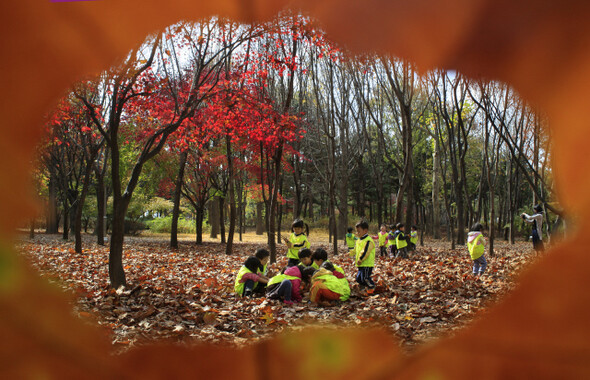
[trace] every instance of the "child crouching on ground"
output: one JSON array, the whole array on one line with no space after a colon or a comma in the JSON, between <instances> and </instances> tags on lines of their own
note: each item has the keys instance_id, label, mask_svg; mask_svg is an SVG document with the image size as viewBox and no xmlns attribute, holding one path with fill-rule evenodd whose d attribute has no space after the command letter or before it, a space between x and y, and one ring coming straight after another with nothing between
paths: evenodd
<instances>
[{"instance_id":1,"label":"child crouching on ground","mask_svg":"<svg viewBox=\"0 0 590 380\"><path fill-rule=\"evenodd\" d=\"M332 301L346 301L350 296L350 288L347 279L339 272L335 270L334 265L327 261L322 264L321 268L314 273L311 279L310 301L323 306L329 306Z\"/></svg>"},{"instance_id":2,"label":"child crouching on ground","mask_svg":"<svg viewBox=\"0 0 590 380\"><path fill-rule=\"evenodd\" d=\"M307 268L302 271L299 266L294 266L286 268L284 274L280 274L273 277L268 281L266 293L266 298L273 299L283 300L286 305L291 305L295 302L300 302L302 299L302 289L304 284L308 283L311 276L307 270L313 268Z\"/></svg>"},{"instance_id":3,"label":"child crouching on ground","mask_svg":"<svg viewBox=\"0 0 590 380\"><path fill-rule=\"evenodd\" d=\"M484 239L482 234L483 226L479 223L475 223L471 228L471 230L468 234L468 239L467 244L469 253L473 262L473 274L478 277L484 273L487 265L487 262L484 255L485 246L484 243Z\"/></svg>"},{"instance_id":4,"label":"child crouching on ground","mask_svg":"<svg viewBox=\"0 0 590 380\"><path fill-rule=\"evenodd\" d=\"M314 269L319 270L321 266L325 263L331 264L334 268L333 270L337 271L343 275L345 274L344 270L339 266L332 263L328 261L328 255L326 251L322 248L317 248L319 249L316 249L311 258L312 262L311 265Z\"/></svg>"},{"instance_id":5,"label":"child crouching on ground","mask_svg":"<svg viewBox=\"0 0 590 380\"><path fill-rule=\"evenodd\" d=\"M258 258L254 256L249 256L246 260L238 272L234 286L234 290L237 295L251 297L254 289L258 283L267 283L268 279L265 277L258 274L259 270L263 270L263 266Z\"/></svg>"}]
</instances>

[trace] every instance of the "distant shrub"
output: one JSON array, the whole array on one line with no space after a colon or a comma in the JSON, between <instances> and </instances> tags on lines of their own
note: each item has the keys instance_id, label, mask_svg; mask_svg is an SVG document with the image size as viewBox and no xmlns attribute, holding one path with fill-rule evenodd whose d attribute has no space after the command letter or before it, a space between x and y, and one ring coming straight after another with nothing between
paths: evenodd
<instances>
[{"instance_id":1,"label":"distant shrub","mask_svg":"<svg viewBox=\"0 0 590 380\"><path fill-rule=\"evenodd\" d=\"M170 233L171 227L172 216L165 216L167 217L157 218L147 221L146 223L151 232L158 233ZM178 221L178 233L183 234L188 234L196 232L195 222L192 220L188 220L180 217Z\"/></svg>"}]
</instances>

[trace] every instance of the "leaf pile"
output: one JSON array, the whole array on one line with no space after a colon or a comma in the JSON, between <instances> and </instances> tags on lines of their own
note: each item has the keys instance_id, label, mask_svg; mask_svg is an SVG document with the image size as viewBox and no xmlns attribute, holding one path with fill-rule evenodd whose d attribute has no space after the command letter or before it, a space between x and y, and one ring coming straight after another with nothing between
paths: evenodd
<instances>
[{"instance_id":1,"label":"leaf pile","mask_svg":"<svg viewBox=\"0 0 590 380\"><path fill-rule=\"evenodd\" d=\"M164 339L189 343L197 341L236 346L249 344L287 329L301 329L311 325L380 326L392 332L406 349L453 331L471 320L476 313L498 299L514 286L516 274L534 259L530 244L520 243L512 246L496 241L496 256L488 258L488 268L481 280L471 277L471 261L464 247L453 250L446 248L447 243L428 242L407 259L377 258L373 278L377 285L375 294L368 297L360 294L354 281L356 270L352 260L344 250L329 259L344 268L353 290L349 301L330 307L316 307L305 297L302 303L290 307L263 297L244 299L232 294L235 274L246 258L263 244L237 243L231 256L224 255L224 246L218 243L208 243L198 246L186 243L176 250L171 250L166 241L149 238L128 238L124 250L124 262L128 285L126 289L108 289L108 248L96 245L86 236L84 253L76 254L72 248L73 243L61 240L56 236L38 235L34 241L23 241L18 246L19 250L44 277L73 293L75 297L74 310L79 316L104 326L111 333L113 344L120 349ZM271 272L277 273L286 260L283 253L277 263L270 265Z\"/></svg>"}]
</instances>

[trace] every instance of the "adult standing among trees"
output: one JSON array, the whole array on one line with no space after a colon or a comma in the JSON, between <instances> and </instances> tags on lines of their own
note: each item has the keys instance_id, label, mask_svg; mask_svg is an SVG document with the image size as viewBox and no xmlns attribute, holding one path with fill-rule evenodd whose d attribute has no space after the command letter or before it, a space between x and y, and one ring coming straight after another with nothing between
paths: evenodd
<instances>
[{"instance_id":1,"label":"adult standing among trees","mask_svg":"<svg viewBox=\"0 0 590 380\"><path fill-rule=\"evenodd\" d=\"M534 207L535 213L531 216L525 213L522 213L521 216L523 220L533 225L532 231L532 235L533 247L537 252L544 251L544 246L542 240L542 236L543 210L542 206L539 204Z\"/></svg>"}]
</instances>

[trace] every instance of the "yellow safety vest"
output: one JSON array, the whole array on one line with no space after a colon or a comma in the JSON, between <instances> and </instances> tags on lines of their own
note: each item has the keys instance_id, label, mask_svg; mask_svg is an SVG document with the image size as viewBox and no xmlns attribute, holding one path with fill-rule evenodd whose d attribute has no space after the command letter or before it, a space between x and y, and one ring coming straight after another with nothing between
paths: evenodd
<instances>
[{"instance_id":1,"label":"yellow safety vest","mask_svg":"<svg viewBox=\"0 0 590 380\"><path fill-rule=\"evenodd\" d=\"M362 239L357 240L355 248L355 262L358 267L374 267L375 255L375 245L373 240L371 236L367 235ZM364 257L362 262L358 262L364 252L367 245L368 245L367 252Z\"/></svg>"},{"instance_id":2,"label":"yellow safety vest","mask_svg":"<svg viewBox=\"0 0 590 380\"><path fill-rule=\"evenodd\" d=\"M310 248L310 244L308 240L307 241L307 236L303 233L296 235L292 232L288 240L292 243L292 248L289 248L287 254L287 258L292 259L299 259L298 252L303 248Z\"/></svg>"},{"instance_id":3,"label":"yellow safety vest","mask_svg":"<svg viewBox=\"0 0 590 380\"><path fill-rule=\"evenodd\" d=\"M242 266L237 274L234 286L234 291L240 296L242 296L244 291L245 282L240 282L245 273L252 273L249 269L244 266Z\"/></svg>"},{"instance_id":4,"label":"yellow safety vest","mask_svg":"<svg viewBox=\"0 0 590 380\"><path fill-rule=\"evenodd\" d=\"M340 300L345 301L349 298L351 293L348 280L345 278L340 279L330 273L325 274L321 274L318 276L314 276L314 280L319 280L323 281L327 288L332 291L340 295Z\"/></svg>"},{"instance_id":5,"label":"yellow safety vest","mask_svg":"<svg viewBox=\"0 0 590 380\"><path fill-rule=\"evenodd\" d=\"M405 239L405 237L404 232L400 231L397 236L396 239L396 243L397 249L401 249L407 246L407 242Z\"/></svg>"},{"instance_id":6,"label":"yellow safety vest","mask_svg":"<svg viewBox=\"0 0 590 380\"><path fill-rule=\"evenodd\" d=\"M477 259L483 255L485 249L483 244L478 244L479 240L484 236L480 234L480 235L475 238L472 242L468 242L467 244L470 255L472 260L476 260Z\"/></svg>"}]
</instances>

